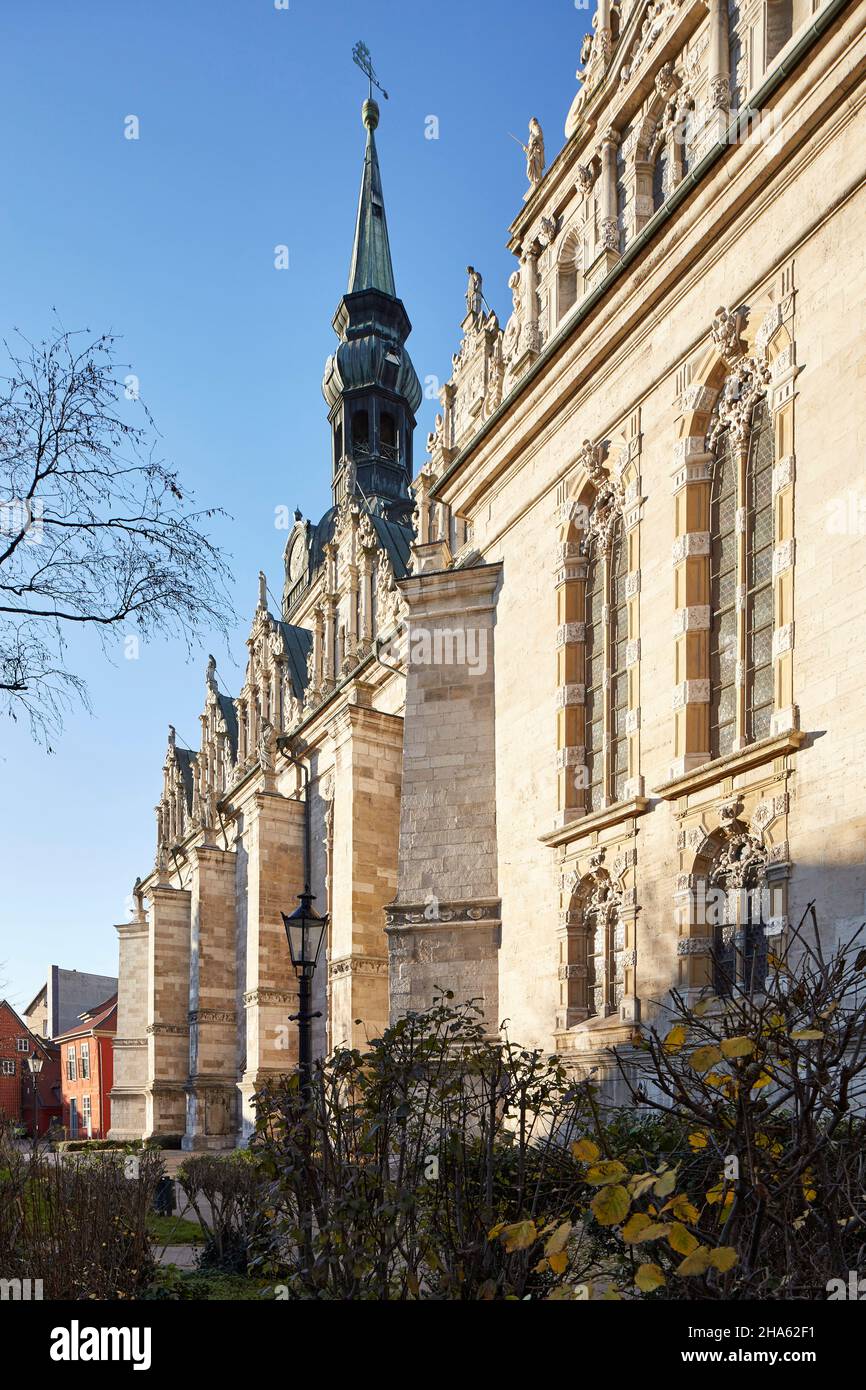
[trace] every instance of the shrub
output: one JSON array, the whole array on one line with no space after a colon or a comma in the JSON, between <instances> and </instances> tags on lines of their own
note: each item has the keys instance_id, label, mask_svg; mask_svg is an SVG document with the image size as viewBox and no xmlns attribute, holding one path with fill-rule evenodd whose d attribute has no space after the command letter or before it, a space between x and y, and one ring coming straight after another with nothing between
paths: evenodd
<instances>
[{"instance_id":1,"label":"shrub","mask_svg":"<svg viewBox=\"0 0 866 1390\"><path fill-rule=\"evenodd\" d=\"M266 1185L259 1170L247 1152L241 1150L226 1156L203 1154L188 1158L177 1173L178 1180L201 1225L205 1238L198 1262L203 1269L214 1269L232 1273L246 1273L252 1244L262 1237L267 1223L263 1208L266 1195Z\"/></svg>"},{"instance_id":2,"label":"shrub","mask_svg":"<svg viewBox=\"0 0 866 1390\"><path fill-rule=\"evenodd\" d=\"M142 1153L132 1176L121 1154L81 1155L64 1163L36 1146L25 1156L9 1141L8 1130L0 1132L0 1270L5 1278L28 1278L42 1281L44 1298L54 1300L134 1298L152 1279L154 1264L146 1223L156 1185L162 1170L162 1158L155 1152Z\"/></svg>"}]
</instances>

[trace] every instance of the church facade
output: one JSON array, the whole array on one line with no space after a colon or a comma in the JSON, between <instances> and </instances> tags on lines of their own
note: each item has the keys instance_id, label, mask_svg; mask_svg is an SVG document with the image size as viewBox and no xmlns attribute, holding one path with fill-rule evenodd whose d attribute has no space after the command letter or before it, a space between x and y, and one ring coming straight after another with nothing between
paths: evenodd
<instances>
[{"instance_id":1,"label":"church facade","mask_svg":"<svg viewBox=\"0 0 866 1390\"><path fill-rule=\"evenodd\" d=\"M282 612L270 613L262 575L241 696L229 700L207 668L199 750L182 749L170 733L157 816L156 865L137 885L134 919L119 926L120 976L112 1135L182 1135L186 1149L233 1147L251 1132L256 1088L296 1061L296 988L282 923L308 880L330 924L314 992L318 1051L363 1040L444 988L482 1003L491 1032L506 1018L516 1040L556 1051L582 1072L657 1018L669 990L760 988L768 963L812 900L829 940L866 916L866 738L860 713L866 668L866 335L866 2L852 0L598 0L560 152L546 164L542 128L533 120L526 149L529 187L509 232L511 314L500 324L471 266L461 336L421 466L411 452L421 390L406 346L411 323L395 288L375 136L379 108L365 102L366 147L349 286L333 318L337 344L322 381L332 439L332 503L316 525L298 515L286 548Z\"/></svg>"}]
</instances>

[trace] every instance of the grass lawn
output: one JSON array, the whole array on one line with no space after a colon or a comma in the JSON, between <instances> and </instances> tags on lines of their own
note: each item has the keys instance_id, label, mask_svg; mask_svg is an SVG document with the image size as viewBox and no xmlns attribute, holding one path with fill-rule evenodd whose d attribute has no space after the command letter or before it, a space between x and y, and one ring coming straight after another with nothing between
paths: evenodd
<instances>
[{"instance_id":1,"label":"grass lawn","mask_svg":"<svg viewBox=\"0 0 866 1390\"><path fill-rule=\"evenodd\" d=\"M205 1271L182 1271L173 1266L168 1266L161 1269L151 1290L146 1297L153 1299L167 1299L181 1301L260 1301L263 1288L274 1287L261 1280L242 1275Z\"/></svg>"},{"instance_id":2,"label":"grass lawn","mask_svg":"<svg viewBox=\"0 0 866 1390\"><path fill-rule=\"evenodd\" d=\"M147 1219L147 1229L153 1240L160 1247L168 1245L201 1244L205 1238L200 1223L175 1216L164 1216L152 1214Z\"/></svg>"}]
</instances>

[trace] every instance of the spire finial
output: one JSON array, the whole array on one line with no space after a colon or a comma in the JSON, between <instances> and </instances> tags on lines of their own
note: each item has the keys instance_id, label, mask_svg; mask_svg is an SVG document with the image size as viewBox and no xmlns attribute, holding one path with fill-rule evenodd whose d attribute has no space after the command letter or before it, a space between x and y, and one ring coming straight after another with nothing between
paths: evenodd
<instances>
[{"instance_id":1,"label":"spire finial","mask_svg":"<svg viewBox=\"0 0 866 1390\"><path fill-rule=\"evenodd\" d=\"M382 94L385 100L389 99L388 94L378 80L373 67L370 51L365 42L358 40L353 49L353 60L368 78L369 86L369 100L375 108L378 119L378 107L372 97L372 89L374 85Z\"/></svg>"}]
</instances>

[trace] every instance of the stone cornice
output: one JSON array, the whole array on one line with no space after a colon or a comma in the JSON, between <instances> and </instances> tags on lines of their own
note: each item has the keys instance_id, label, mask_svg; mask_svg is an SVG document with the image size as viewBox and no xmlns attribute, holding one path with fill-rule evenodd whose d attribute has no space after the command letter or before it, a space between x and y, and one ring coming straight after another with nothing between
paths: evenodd
<instances>
[{"instance_id":1,"label":"stone cornice","mask_svg":"<svg viewBox=\"0 0 866 1390\"><path fill-rule=\"evenodd\" d=\"M611 806L584 816L579 816L568 822L565 826L556 828L539 836L540 842L552 847L565 845L584 838L611 826L642 815L651 808L651 802L647 797L638 796L616 803Z\"/></svg>"},{"instance_id":2,"label":"stone cornice","mask_svg":"<svg viewBox=\"0 0 866 1390\"><path fill-rule=\"evenodd\" d=\"M771 763L777 758L797 751L808 737L804 730L792 730L783 734L756 742L745 749L725 757L706 762L684 774L666 782L653 789L654 793L664 800L673 801L738 775L757 766Z\"/></svg>"}]
</instances>

